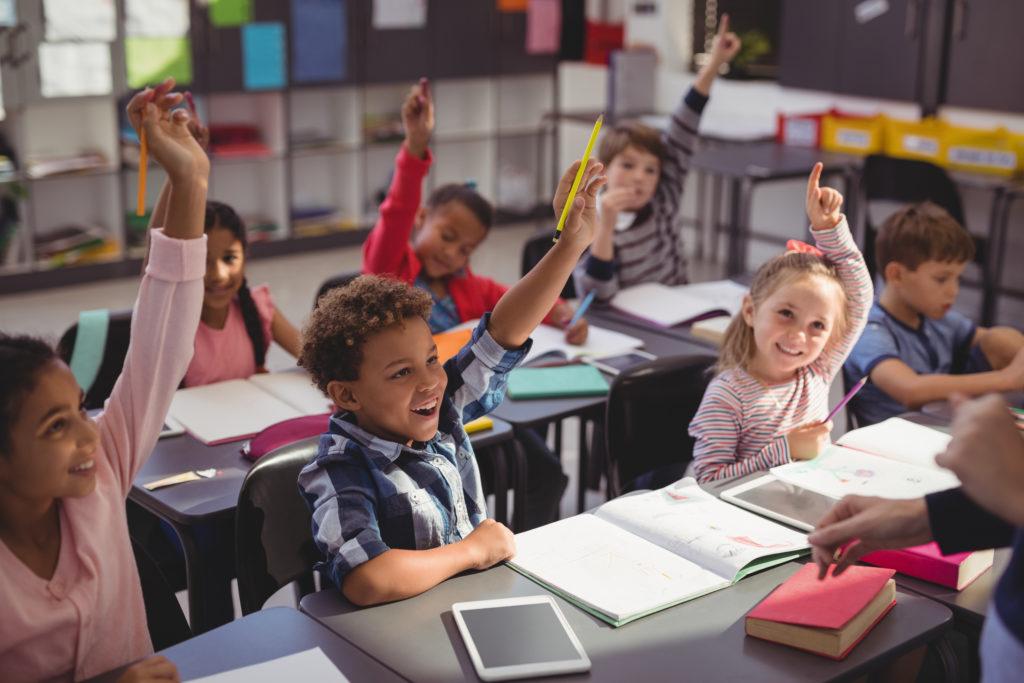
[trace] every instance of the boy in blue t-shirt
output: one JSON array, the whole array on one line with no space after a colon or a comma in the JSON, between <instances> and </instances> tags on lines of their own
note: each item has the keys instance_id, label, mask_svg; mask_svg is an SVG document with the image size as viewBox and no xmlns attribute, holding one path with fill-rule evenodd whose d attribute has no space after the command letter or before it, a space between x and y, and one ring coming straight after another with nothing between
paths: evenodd
<instances>
[{"instance_id":1,"label":"boy in blue t-shirt","mask_svg":"<svg viewBox=\"0 0 1024 683\"><path fill-rule=\"evenodd\" d=\"M861 426L873 424L957 393L972 395L1024 389L1024 335L1009 327L982 328L952 309L958 295L960 276L975 254L972 237L945 211L931 202L905 207L889 218L879 232L876 243L876 263L886 285L871 310L866 328L844 365L844 375L849 385L868 375L871 380L850 404Z\"/></svg>"}]
</instances>

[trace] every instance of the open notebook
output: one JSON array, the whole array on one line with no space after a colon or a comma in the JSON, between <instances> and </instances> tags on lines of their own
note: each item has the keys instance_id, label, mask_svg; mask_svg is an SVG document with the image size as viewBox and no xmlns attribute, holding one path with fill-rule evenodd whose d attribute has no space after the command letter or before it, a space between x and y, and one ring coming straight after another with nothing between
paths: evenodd
<instances>
[{"instance_id":1,"label":"open notebook","mask_svg":"<svg viewBox=\"0 0 1024 683\"><path fill-rule=\"evenodd\" d=\"M643 346L643 341L638 338L594 325L589 325L587 341L581 345L572 345L565 341L565 331L552 326L541 324L530 335L533 342L525 363L534 360L545 354L554 353L571 360L583 357L599 358L623 354ZM443 334L464 329L474 329L480 320L470 320Z\"/></svg>"},{"instance_id":2,"label":"open notebook","mask_svg":"<svg viewBox=\"0 0 1024 683\"><path fill-rule=\"evenodd\" d=\"M621 290L609 301L614 308L664 327L668 327L692 322L700 318L716 314L733 316L741 309L743 298L748 291L746 287L729 280L720 280L672 287L657 283L646 283Z\"/></svg>"},{"instance_id":3,"label":"open notebook","mask_svg":"<svg viewBox=\"0 0 1024 683\"><path fill-rule=\"evenodd\" d=\"M951 437L939 431L898 418L891 418L878 424L848 432L813 460L795 462L772 468L770 473L786 482L837 499L849 494L854 494L904 499L917 498L930 493L958 486L960 482L953 473L935 464L935 455L944 451Z\"/></svg>"},{"instance_id":4,"label":"open notebook","mask_svg":"<svg viewBox=\"0 0 1024 683\"><path fill-rule=\"evenodd\" d=\"M593 513L582 514L516 535L516 555L509 562L511 567L613 626L619 626L652 613L729 586L748 575L796 558L808 551L806 536L723 502L701 489L692 478L684 478L665 488L638 495L620 497L601 506Z\"/></svg>"},{"instance_id":5,"label":"open notebook","mask_svg":"<svg viewBox=\"0 0 1024 683\"><path fill-rule=\"evenodd\" d=\"M233 380L178 390L173 398L169 414L197 439L208 445L243 439L253 436L272 424L291 418L328 413L332 408L330 400L313 385L310 378L305 372L288 371L278 373L258 374L244 380Z\"/></svg>"}]
</instances>

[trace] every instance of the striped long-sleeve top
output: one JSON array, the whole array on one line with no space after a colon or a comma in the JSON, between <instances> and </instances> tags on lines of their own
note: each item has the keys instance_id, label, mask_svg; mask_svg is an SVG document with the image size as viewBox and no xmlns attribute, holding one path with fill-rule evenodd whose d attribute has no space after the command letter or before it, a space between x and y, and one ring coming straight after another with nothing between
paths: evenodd
<instances>
[{"instance_id":1,"label":"striped long-sleeve top","mask_svg":"<svg viewBox=\"0 0 1024 683\"><path fill-rule=\"evenodd\" d=\"M847 293L847 328L842 338L826 347L818 359L798 370L792 381L778 385L766 385L742 368L727 369L713 379L689 428L689 434L696 439L693 466L695 476L702 482L744 475L790 462L790 455L786 433L796 427L821 420L827 415L829 388L864 327L873 297L873 287L862 256L853 239L845 218L833 229L811 231L818 246L835 265Z\"/></svg>"},{"instance_id":2,"label":"striped long-sleeve top","mask_svg":"<svg viewBox=\"0 0 1024 683\"><path fill-rule=\"evenodd\" d=\"M681 239L678 217L684 184L698 136L697 130L701 115L708 98L691 88L672 113L667 130L661 134L668 155L662 161L659 181L653 198L623 230L616 230L613 240L614 261L604 261L588 253L573 272L577 291L580 297L594 289L598 300L609 300L620 288L648 282L659 282L668 286L687 283L687 263Z\"/></svg>"}]
</instances>

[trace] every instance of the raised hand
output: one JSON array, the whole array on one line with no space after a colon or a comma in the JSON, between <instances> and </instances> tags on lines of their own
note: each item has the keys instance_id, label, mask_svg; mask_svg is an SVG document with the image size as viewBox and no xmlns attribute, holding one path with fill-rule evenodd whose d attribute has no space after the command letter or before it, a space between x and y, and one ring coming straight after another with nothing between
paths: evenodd
<instances>
[{"instance_id":1,"label":"raised hand","mask_svg":"<svg viewBox=\"0 0 1024 683\"><path fill-rule=\"evenodd\" d=\"M607 182L607 178L603 175L604 165L591 157L587 162L582 178L559 240L580 241L584 248L593 241L598 221L596 208L598 191ZM558 184L552 204L556 216L560 216L580 163L577 159L564 173Z\"/></svg>"},{"instance_id":2,"label":"raised hand","mask_svg":"<svg viewBox=\"0 0 1024 683\"><path fill-rule=\"evenodd\" d=\"M403 103L401 113L406 136L406 146L409 152L418 158L423 158L427 149L434 127L434 108L428 79L422 77L418 84L412 87Z\"/></svg>"},{"instance_id":3,"label":"raised hand","mask_svg":"<svg viewBox=\"0 0 1024 683\"><path fill-rule=\"evenodd\" d=\"M716 68L722 64L730 62L738 53L742 46L741 41L737 35L729 30L730 22L729 14L723 14L721 18L717 32L712 45L710 61L714 64Z\"/></svg>"},{"instance_id":4,"label":"raised hand","mask_svg":"<svg viewBox=\"0 0 1024 683\"><path fill-rule=\"evenodd\" d=\"M175 83L170 78L155 88L148 88L136 94L127 104L127 113L129 120L140 137L145 130L149 152L168 174L171 181L190 181L198 175L205 180L209 172L209 161L204 151L190 131L188 125L190 118L188 112L180 109L172 111L171 107L181 102L182 94L168 92Z\"/></svg>"},{"instance_id":5,"label":"raised hand","mask_svg":"<svg viewBox=\"0 0 1024 683\"><path fill-rule=\"evenodd\" d=\"M809 177L807 189L806 206L807 215L814 230L824 230L834 228L842 219L841 209L844 197L837 190L826 187L820 187L819 183L823 168L823 164L819 161L813 168Z\"/></svg>"}]
</instances>

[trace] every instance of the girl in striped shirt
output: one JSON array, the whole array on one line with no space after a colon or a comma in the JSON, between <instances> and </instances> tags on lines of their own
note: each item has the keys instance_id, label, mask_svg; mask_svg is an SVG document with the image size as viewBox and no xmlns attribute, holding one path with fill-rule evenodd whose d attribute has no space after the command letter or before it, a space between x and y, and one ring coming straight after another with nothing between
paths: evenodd
<instances>
[{"instance_id":1,"label":"girl in striped shirt","mask_svg":"<svg viewBox=\"0 0 1024 683\"><path fill-rule=\"evenodd\" d=\"M828 442L832 422L824 423L830 385L864 327L874 292L870 277L841 210L842 195L834 189L818 187L822 166L819 162L812 170L808 184L806 209L817 248L792 242L790 250L760 266L742 308L727 329L716 371L688 432L695 438L693 472L700 482L740 476L792 461L814 459Z\"/></svg>"}]
</instances>

